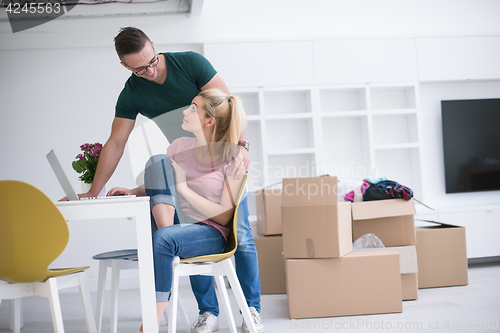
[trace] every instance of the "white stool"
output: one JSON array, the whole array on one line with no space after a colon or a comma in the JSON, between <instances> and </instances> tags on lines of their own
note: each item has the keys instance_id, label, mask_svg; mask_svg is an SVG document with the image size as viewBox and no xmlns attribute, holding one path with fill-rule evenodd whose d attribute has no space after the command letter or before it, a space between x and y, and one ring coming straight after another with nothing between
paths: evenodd
<instances>
[{"instance_id":1,"label":"white stool","mask_svg":"<svg viewBox=\"0 0 500 333\"><path fill-rule=\"evenodd\" d=\"M110 332L117 333L117 325L119 281L120 271L130 269L138 269L137 253L137 249L128 249L101 253L93 256L93 259L100 261L99 270L96 312L95 317L96 315L97 332L100 333L102 326L104 295L107 272L107 268L111 268L111 291ZM187 331L191 331L189 319L188 318L184 307L180 298L177 300L181 310L181 315L185 323ZM168 324L167 312L167 308L165 311L165 318Z\"/></svg>"}]
</instances>

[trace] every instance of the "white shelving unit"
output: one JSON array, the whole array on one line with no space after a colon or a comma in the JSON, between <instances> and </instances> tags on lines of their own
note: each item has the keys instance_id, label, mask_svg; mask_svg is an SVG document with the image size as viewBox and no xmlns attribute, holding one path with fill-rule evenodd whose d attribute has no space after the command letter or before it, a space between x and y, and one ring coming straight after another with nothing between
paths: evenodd
<instances>
[{"instance_id":1,"label":"white shelving unit","mask_svg":"<svg viewBox=\"0 0 500 333\"><path fill-rule=\"evenodd\" d=\"M249 177L249 192L255 191L289 177L307 177L325 174L336 175L345 190L359 183L365 178L383 176L412 188L417 198L421 198L421 176L419 102L419 89L417 81L407 83L346 85L231 89L233 93L242 99L247 115L247 138L251 143ZM254 215L252 199L250 197L250 214Z\"/></svg>"}]
</instances>

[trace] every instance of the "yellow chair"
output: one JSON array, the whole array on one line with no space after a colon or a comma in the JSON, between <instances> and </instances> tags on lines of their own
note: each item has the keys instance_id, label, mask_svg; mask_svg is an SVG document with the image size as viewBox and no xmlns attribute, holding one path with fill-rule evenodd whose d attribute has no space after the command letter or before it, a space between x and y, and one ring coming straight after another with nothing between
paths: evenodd
<instances>
[{"instance_id":1,"label":"yellow chair","mask_svg":"<svg viewBox=\"0 0 500 333\"><path fill-rule=\"evenodd\" d=\"M88 332L96 333L96 326L86 276L84 270L89 266L83 267L60 269L49 269L48 267L63 251L66 247L69 239L69 232L66 220L52 201L40 190L29 184L18 181L7 180L0 182L0 281L0 303L3 299L12 300L17 300L23 297L34 295L49 298L55 333L64 333L58 290L70 287L78 286L83 304ZM20 313L10 317L17 319L11 324L16 333L20 333ZM15 309L20 310L19 305Z\"/></svg>"},{"instance_id":2,"label":"yellow chair","mask_svg":"<svg viewBox=\"0 0 500 333\"><path fill-rule=\"evenodd\" d=\"M173 267L174 265L171 293L171 298L168 304L168 315L169 321L168 332L172 333L176 331L177 308L178 300L179 276L204 275L213 276L217 286L218 298L222 304L229 322L230 331L233 333L237 332L235 321L232 313L224 280L224 276L227 277L230 285L242 314L251 333L257 332L253 322L252 317L238 279L231 259L237 248L237 218L238 208L245 191L248 176L247 174L244 178L237 196L236 205L234 212L231 231L228 237L226 247L224 253L181 259L177 257L174 258Z\"/></svg>"}]
</instances>

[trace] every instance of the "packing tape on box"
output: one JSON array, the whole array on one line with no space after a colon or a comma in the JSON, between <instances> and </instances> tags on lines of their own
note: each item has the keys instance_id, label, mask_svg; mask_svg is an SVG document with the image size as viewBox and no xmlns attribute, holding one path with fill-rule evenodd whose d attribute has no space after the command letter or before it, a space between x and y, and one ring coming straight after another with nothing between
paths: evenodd
<instances>
[{"instance_id":1,"label":"packing tape on box","mask_svg":"<svg viewBox=\"0 0 500 333\"><path fill-rule=\"evenodd\" d=\"M310 258L315 258L315 251L314 240L309 238L306 239L306 243L307 257Z\"/></svg>"}]
</instances>

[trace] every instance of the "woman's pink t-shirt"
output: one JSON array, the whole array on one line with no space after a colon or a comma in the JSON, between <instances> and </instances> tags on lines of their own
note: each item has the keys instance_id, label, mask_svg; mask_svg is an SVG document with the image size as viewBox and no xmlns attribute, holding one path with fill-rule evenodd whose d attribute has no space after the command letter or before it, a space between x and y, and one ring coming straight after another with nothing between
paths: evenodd
<instances>
[{"instance_id":1,"label":"woman's pink t-shirt","mask_svg":"<svg viewBox=\"0 0 500 333\"><path fill-rule=\"evenodd\" d=\"M186 171L186 181L189 188L201 196L213 202L219 204L225 184L224 180L227 173L234 164L230 163L221 158L209 164L202 164L195 155L195 146L196 138L183 137L173 141L167 149L167 155ZM180 194L178 194L181 207L184 215L189 217L197 221L211 225L220 231L223 236L227 239L229 232L229 228L221 225L199 212Z\"/></svg>"}]
</instances>

